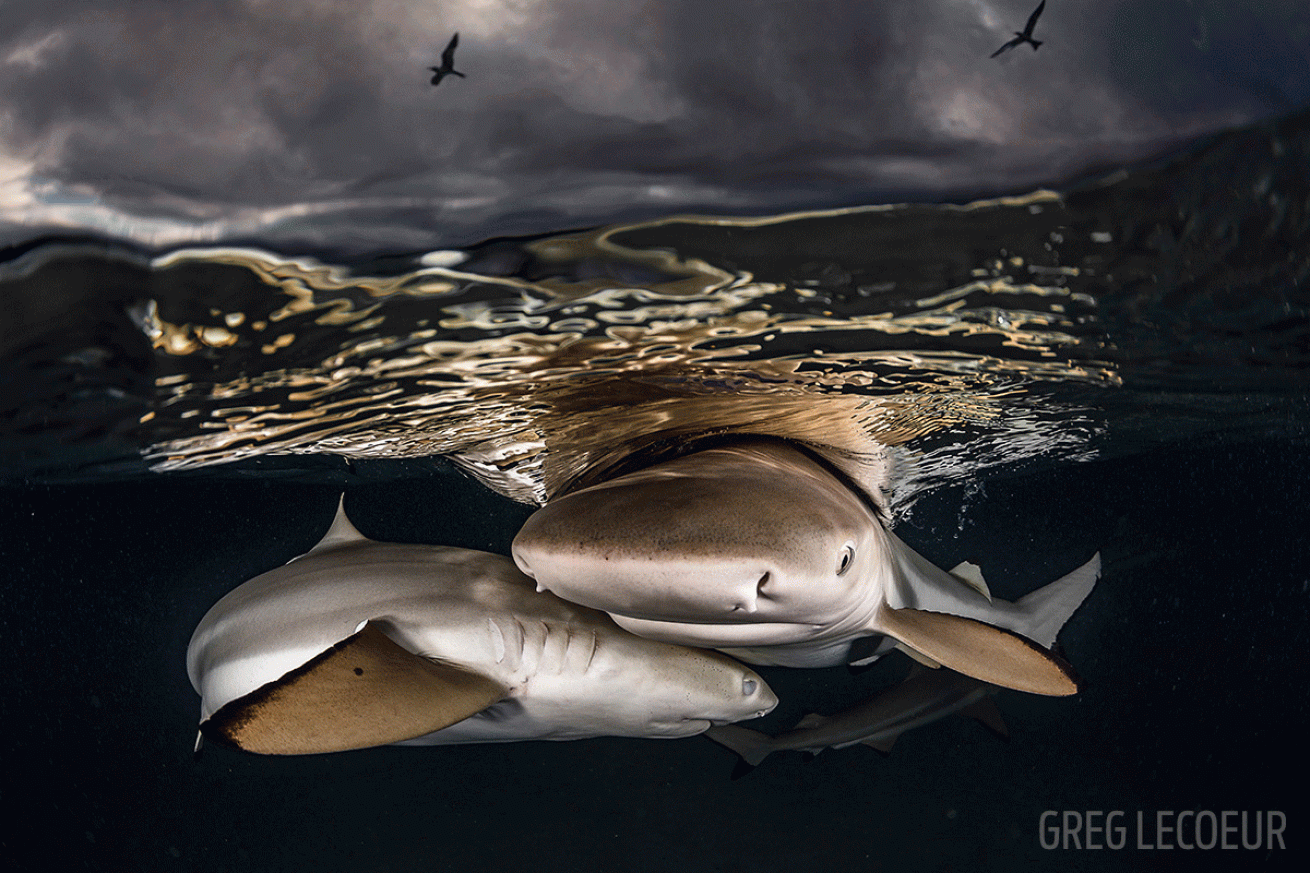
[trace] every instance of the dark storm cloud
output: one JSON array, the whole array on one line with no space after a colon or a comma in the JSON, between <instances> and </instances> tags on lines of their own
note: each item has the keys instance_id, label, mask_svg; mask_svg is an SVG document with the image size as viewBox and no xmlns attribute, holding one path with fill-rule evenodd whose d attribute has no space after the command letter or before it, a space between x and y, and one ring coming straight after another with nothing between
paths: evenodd
<instances>
[{"instance_id":1,"label":"dark storm cloud","mask_svg":"<svg viewBox=\"0 0 1310 873\"><path fill-rule=\"evenodd\" d=\"M1031 12L1027 0L878 3L850 0L803 7L756 0L471 0L439 3L236 0L7 3L10 31L0 35L0 157L56 188L134 211L212 218L266 207L354 200L430 209L437 224L468 234L524 231L516 214L537 223L602 221L635 210L772 209L858 202L864 197L994 191L1054 182L1083 168L1148 152L1174 140L1286 108L1308 99L1306 17L1295 0L1264 3L1254 12L1237 0L1089 4L1052 0L1039 25L1040 53L1022 47L994 61L987 57ZM462 34L456 65L469 76L431 88L426 69L455 30Z\"/></svg>"},{"instance_id":2,"label":"dark storm cloud","mask_svg":"<svg viewBox=\"0 0 1310 873\"><path fill-rule=\"evenodd\" d=\"M71 183L85 183L110 192L156 186L166 191L244 202L277 202L293 191L310 196L330 191L366 167L371 149L393 158L405 154L392 117L388 118L378 76L367 74L375 59L360 60L365 48L376 54L396 46L365 45L357 23L330 8L302 19L238 2L145 2L70 7L64 19L48 22L47 43L32 64L11 63L3 94L21 144L36 149L37 171Z\"/></svg>"}]
</instances>

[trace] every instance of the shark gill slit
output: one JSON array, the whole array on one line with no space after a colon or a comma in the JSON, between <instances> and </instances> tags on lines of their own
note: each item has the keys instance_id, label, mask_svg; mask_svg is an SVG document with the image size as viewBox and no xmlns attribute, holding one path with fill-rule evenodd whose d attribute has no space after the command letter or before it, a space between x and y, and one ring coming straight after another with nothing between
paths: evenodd
<instances>
[{"instance_id":1,"label":"shark gill slit","mask_svg":"<svg viewBox=\"0 0 1310 873\"><path fill-rule=\"evenodd\" d=\"M506 652L505 640L503 632L500 627L494 619L488 617L487 621L490 633L495 659L498 664L503 663Z\"/></svg>"}]
</instances>

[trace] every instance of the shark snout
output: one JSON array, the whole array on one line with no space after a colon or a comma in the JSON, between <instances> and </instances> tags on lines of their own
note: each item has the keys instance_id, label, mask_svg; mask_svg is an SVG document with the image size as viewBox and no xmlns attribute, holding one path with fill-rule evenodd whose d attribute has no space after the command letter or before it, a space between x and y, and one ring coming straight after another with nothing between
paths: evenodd
<instances>
[{"instance_id":1,"label":"shark snout","mask_svg":"<svg viewBox=\"0 0 1310 873\"><path fill-rule=\"evenodd\" d=\"M769 713L777 706L779 699L769 686L753 673L743 677L743 696L753 709L748 717L755 718L761 717Z\"/></svg>"},{"instance_id":2,"label":"shark snout","mask_svg":"<svg viewBox=\"0 0 1310 873\"><path fill-rule=\"evenodd\" d=\"M778 704L778 698L769 686L757 673L742 665L736 664L737 670L733 671L732 681L736 683L735 689L729 689L729 694L724 697L726 705L715 708L708 708L704 713L709 724L720 725L760 717L772 711ZM734 663L726 656L715 654L715 659L721 659L725 663ZM733 690L739 694L731 694Z\"/></svg>"}]
</instances>

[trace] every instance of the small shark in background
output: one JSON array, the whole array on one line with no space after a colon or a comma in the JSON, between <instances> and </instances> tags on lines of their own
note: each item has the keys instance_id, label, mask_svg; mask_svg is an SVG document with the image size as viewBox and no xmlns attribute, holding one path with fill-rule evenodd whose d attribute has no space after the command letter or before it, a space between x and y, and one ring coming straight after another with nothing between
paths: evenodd
<instances>
[{"instance_id":1,"label":"small shark in background","mask_svg":"<svg viewBox=\"0 0 1310 873\"><path fill-rule=\"evenodd\" d=\"M704 734L742 757L732 778L738 778L751 770L773 751L796 750L815 754L827 748L841 748L860 743L887 754L901 733L956 713L971 716L1002 737L1009 737L999 711L990 698L999 688L945 668L930 669L916 663L903 682L859 704L832 716L808 714L792 729L774 737L734 724L713 726Z\"/></svg>"},{"instance_id":2,"label":"small shark in background","mask_svg":"<svg viewBox=\"0 0 1310 873\"><path fill-rule=\"evenodd\" d=\"M451 75L465 78L464 74L454 69L454 55L459 39L459 35L457 31L441 54L441 67L428 67L434 74L430 83L435 86L440 84L444 77Z\"/></svg>"},{"instance_id":3,"label":"small shark in background","mask_svg":"<svg viewBox=\"0 0 1310 873\"><path fill-rule=\"evenodd\" d=\"M1033 39L1032 34L1036 24L1045 7L1045 0L1041 1L1029 18L1022 32L1015 31L1015 38L1006 43L989 57L994 58L1005 52L1026 42L1032 45L1035 52L1042 43Z\"/></svg>"}]
</instances>

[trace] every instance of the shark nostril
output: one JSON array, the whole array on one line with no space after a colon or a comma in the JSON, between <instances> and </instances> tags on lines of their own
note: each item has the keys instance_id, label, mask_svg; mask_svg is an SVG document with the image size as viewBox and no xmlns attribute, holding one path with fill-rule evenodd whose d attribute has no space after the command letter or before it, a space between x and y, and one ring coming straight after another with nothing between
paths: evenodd
<instances>
[{"instance_id":1,"label":"shark nostril","mask_svg":"<svg viewBox=\"0 0 1310 873\"><path fill-rule=\"evenodd\" d=\"M767 599L768 595L762 590L769 579L769 573L765 572L759 579L753 588L738 593L742 595L731 608L733 612L756 613L759 601L762 596Z\"/></svg>"}]
</instances>

